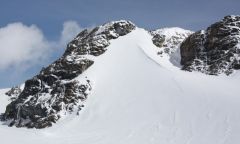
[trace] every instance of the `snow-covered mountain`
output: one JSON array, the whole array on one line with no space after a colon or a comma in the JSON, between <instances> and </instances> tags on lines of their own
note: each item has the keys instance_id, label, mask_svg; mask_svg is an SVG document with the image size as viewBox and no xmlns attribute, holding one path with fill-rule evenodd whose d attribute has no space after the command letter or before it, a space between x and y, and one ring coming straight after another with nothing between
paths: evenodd
<instances>
[{"instance_id":1,"label":"snow-covered mountain","mask_svg":"<svg viewBox=\"0 0 240 144\"><path fill-rule=\"evenodd\" d=\"M95 28L91 30L84 30L72 41L68 45L66 50L62 57L47 67L41 70L40 74L25 82L23 90L18 87L13 88L6 94L9 96L14 98L12 102L6 107L6 110L1 119L5 121L10 126L14 125L18 127L39 128L43 128L51 126L54 123L63 115L67 113L79 113L83 106L82 102L86 100L88 95L92 89L92 82L87 76L79 82L76 78L92 65L94 64L96 57L104 53L109 45L111 40L127 34L135 29L135 25L128 21L117 21L115 22L111 22Z\"/></svg>"},{"instance_id":2,"label":"snow-covered mountain","mask_svg":"<svg viewBox=\"0 0 240 144\"><path fill-rule=\"evenodd\" d=\"M236 71L230 75L211 76L196 71L190 72L182 70L180 62L183 58L181 49L185 47L181 42L185 43L197 33L177 28L167 28L149 32L136 26L130 21L117 21L108 23L90 30L84 30L69 44L63 56L55 62L42 70L39 74L22 85L11 89L0 90L0 113L3 113L0 128L1 142L12 144L23 143L50 144L54 143L63 144L75 144L79 143L90 144L121 144L125 143L132 144L144 144L148 143L157 144L161 143L170 144L216 144L221 143L234 144L239 142L240 124L239 125L240 115L238 111L240 104L238 87L240 80L240 73ZM15 127L46 128L39 130L35 129L17 128ZM5 125L14 126L10 128Z\"/></svg>"}]
</instances>

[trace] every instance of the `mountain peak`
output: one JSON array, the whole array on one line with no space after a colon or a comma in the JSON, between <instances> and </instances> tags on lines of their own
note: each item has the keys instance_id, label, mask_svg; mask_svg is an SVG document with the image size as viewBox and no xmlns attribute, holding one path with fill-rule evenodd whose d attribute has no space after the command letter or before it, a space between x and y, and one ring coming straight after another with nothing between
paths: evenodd
<instances>
[{"instance_id":1,"label":"mountain peak","mask_svg":"<svg viewBox=\"0 0 240 144\"><path fill-rule=\"evenodd\" d=\"M13 101L8 105L5 112L1 117L1 119L7 121L10 126L14 125L18 127L39 128L49 127L60 118L61 118L63 113L77 113L83 108L83 100L84 102L92 89L92 81L86 77L80 81L75 79L92 65L94 64L94 59L105 52L110 44L110 40L126 35L135 29L135 25L128 21L114 21L97 27L91 30L86 29L79 33L76 38L69 43L63 56L47 67L42 69L39 74L26 81L24 89L20 91L19 89L13 88L9 93L10 97L14 97ZM15 91L17 91L17 97L15 92Z\"/></svg>"},{"instance_id":2,"label":"mountain peak","mask_svg":"<svg viewBox=\"0 0 240 144\"><path fill-rule=\"evenodd\" d=\"M240 15L227 15L229 16L225 16L222 20L223 21L227 21L231 22L240 21Z\"/></svg>"},{"instance_id":3,"label":"mountain peak","mask_svg":"<svg viewBox=\"0 0 240 144\"><path fill-rule=\"evenodd\" d=\"M126 20L119 20L117 21L111 21L104 24L98 27L98 32L97 30L96 34L100 34L105 32L106 31L112 30L116 29L114 30L118 31L118 33L120 36L122 32L120 31L125 29L126 27L127 29L127 26L131 25L132 27L136 27L135 24L130 21Z\"/></svg>"}]
</instances>

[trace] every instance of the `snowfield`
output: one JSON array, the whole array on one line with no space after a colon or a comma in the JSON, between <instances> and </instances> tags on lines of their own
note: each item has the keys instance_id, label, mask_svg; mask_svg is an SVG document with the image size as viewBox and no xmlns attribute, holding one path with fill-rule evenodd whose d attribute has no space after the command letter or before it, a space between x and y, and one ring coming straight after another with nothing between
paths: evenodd
<instances>
[{"instance_id":1,"label":"snowfield","mask_svg":"<svg viewBox=\"0 0 240 144\"><path fill-rule=\"evenodd\" d=\"M158 48L152 43L151 36L148 32L143 29L138 28L127 35L111 41L111 44L103 55L96 57L95 64L78 77L79 81L87 77L94 82L93 92L89 96L85 103L85 106L78 116L73 115L69 115L59 121L53 127L40 130L32 129L9 127L5 125L0 125L0 143L3 144L95 144L236 144L240 142L240 94L239 90L240 74L236 73L230 76L221 75L219 76L211 76L196 72L187 72L183 71L169 60L169 57L159 57L156 52ZM7 90L0 90L0 112L3 113L8 102L8 97L4 95ZM178 53L176 52L176 60L180 59Z\"/></svg>"}]
</instances>

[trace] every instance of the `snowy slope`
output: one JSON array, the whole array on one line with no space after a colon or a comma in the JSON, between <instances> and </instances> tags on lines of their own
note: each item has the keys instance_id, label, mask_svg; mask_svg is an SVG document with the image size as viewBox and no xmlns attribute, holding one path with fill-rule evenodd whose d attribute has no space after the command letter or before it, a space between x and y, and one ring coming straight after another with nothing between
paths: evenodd
<instances>
[{"instance_id":1,"label":"snowy slope","mask_svg":"<svg viewBox=\"0 0 240 144\"><path fill-rule=\"evenodd\" d=\"M0 113L3 113L5 110L6 106L9 102L9 98L4 94L10 89L0 89Z\"/></svg>"},{"instance_id":2,"label":"snowy slope","mask_svg":"<svg viewBox=\"0 0 240 144\"><path fill-rule=\"evenodd\" d=\"M54 126L43 130L10 128L4 125L0 125L0 135L1 143L6 144L14 144L19 143L30 144L34 142L36 144L119 144L221 144L237 144L240 140L240 113L238 112L240 105L239 90L240 74L236 73L232 76L210 76L195 72L188 72L182 71L171 63L168 59L159 58L156 54L156 47L152 42L152 36L145 30L138 28L129 34L112 41L106 53L96 58L95 64L78 77L79 81L87 76L94 84L93 92L89 96L84 108L78 117L73 116L69 116L62 119ZM6 98L1 97L1 104ZM3 112L2 105L0 111Z\"/></svg>"}]
</instances>

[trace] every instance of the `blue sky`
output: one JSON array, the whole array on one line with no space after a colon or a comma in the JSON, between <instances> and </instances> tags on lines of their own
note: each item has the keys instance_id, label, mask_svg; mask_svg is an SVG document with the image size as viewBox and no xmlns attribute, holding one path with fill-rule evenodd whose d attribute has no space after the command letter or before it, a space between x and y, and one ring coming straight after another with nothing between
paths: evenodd
<instances>
[{"instance_id":1,"label":"blue sky","mask_svg":"<svg viewBox=\"0 0 240 144\"><path fill-rule=\"evenodd\" d=\"M109 21L123 19L131 20L133 22L138 26L148 29L154 29L164 27L169 27L176 26L196 31L205 28L209 25L219 20L228 14L240 15L240 0L37 0L0 0L1 3L0 8L0 26L3 32L3 34L12 32L8 37L13 37L18 38L15 34L16 27L17 28L23 29L30 33L25 38L36 36L39 37L33 45L31 43L32 49L45 57L36 54L32 59L27 59L24 64L22 63L6 63L2 69L0 68L0 88L10 87L21 83L35 75L40 69L53 61L63 53L65 47L64 44L59 44L64 30L63 24L69 21L73 22L69 24L72 30L81 30L82 28L96 26ZM7 50L12 48L3 48L8 45L0 38L0 52L4 49L5 55L9 55ZM43 52L38 44L42 43L44 48L46 43L45 49L50 49ZM18 48L18 45L9 45L17 49L24 49L24 44ZM30 61L39 61L37 63L27 64ZM35 50L33 46L40 48L38 48L42 53ZM15 55L11 55L7 58L11 59ZM13 23L15 25L6 26ZM23 35L27 32L23 31ZM74 31L71 35L75 35ZM35 25L34 28L30 26ZM4 30L8 27L7 31ZM55 47L61 47L59 49ZM3 57L1 60L4 61ZM39 59L34 59L36 57Z\"/></svg>"}]
</instances>

